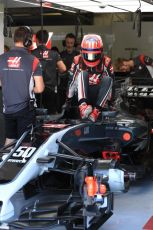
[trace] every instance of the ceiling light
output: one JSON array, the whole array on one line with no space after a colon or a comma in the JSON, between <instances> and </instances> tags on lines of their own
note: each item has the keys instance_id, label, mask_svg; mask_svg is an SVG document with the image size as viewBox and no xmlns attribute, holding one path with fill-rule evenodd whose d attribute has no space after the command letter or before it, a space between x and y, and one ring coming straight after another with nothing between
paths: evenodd
<instances>
[{"instance_id":1,"label":"ceiling light","mask_svg":"<svg viewBox=\"0 0 153 230\"><path fill-rule=\"evenodd\" d=\"M76 13L76 11L66 6L55 4L53 6L52 2L48 1L44 1L44 2L41 0L35 0L40 3L40 6L42 3L42 7L53 9L60 10L58 11L63 11L72 13Z\"/></svg>"},{"instance_id":2,"label":"ceiling light","mask_svg":"<svg viewBox=\"0 0 153 230\"><path fill-rule=\"evenodd\" d=\"M12 1L23 3L32 5L39 6L39 4L37 3L28 2L23 0L14 0Z\"/></svg>"},{"instance_id":3,"label":"ceiling light","mask_svg":"<svg viewBox=\"0 0 153 230\"><path fill-rule=\"evenodd\" d=\"M61 16L63 14L59 13L43 13L44 16Z\"/></svg>"},{"instance_id":4,"label":"ceiling light","mask_svg":"<svg viewBox=\"0 0 153 230\"><path fill-rule=\"evenodd\" d=\"M58 7L60 8L56 7L52 7L50 8L55 9L60 11L64 11L72 13L76 13L76 11L70 10L63 7Z\"/></svg>"},{"instance_id":5,"label":"ceiling light","mask_svg":"<svg viewBox=\"0 0 153 230\"><path fill-rule=\"evenodd\" d=\"M20 16L25 17L29 17L31 15L27 13L22 13L20 14L13 14L13 17L16 17Z\"/></svg>"}]
</instances>

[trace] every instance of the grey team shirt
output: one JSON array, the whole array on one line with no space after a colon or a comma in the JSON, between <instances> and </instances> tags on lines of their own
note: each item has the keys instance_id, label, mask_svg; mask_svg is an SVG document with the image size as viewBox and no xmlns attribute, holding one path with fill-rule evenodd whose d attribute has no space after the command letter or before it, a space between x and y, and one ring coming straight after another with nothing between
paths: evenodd
<instances>
[{"instance_id":1,"label":"grey team shirt","mask_svg":"<svg viewBox=\"0 0 153 230\"><path fill-rule=\"evenodd\" d=\"M3 104L3 112L7 114L9 114L17 112L27 107L29 102L30 98L35 98L33 91L34 82L33 77L34 76L40 76L42 75L42 71L41 66L38 59L36 61L36 57L28 53L28 52L25 48L15 47L9 51L1 55L0 56L0 79L2 84Z\"/></svg>"},{"instance_id":2,"label":"grey team shirt","mask_svg":"<svg viewBox=\"0 0 153 230\"><path fill-rule=\"evenodd\" d=\"M40 45L39 47L32 51L32 54L36 56L38 58L42 65L43 72L43 76L46 88L51 88L49 89L54 90L55 86L57 86L57 62L62 60L59 54L55 51L49 49L45 46L44 45Z\"/></svg>"}]
</instances>

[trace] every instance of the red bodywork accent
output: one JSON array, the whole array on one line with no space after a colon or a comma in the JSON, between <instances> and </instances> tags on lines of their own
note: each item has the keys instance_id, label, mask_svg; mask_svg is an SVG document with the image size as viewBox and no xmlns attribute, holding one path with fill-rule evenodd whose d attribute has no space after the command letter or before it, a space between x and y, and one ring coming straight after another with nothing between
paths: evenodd
<instances>
[{"instance_id":1,"label":"red bodywork accent","mask_svg":"<svg viewBox=\"0 0 153 230\"><path fill-rule=\"evenodd\" d=\"M92 197L96 195L97 193L102 195L106 193L107 192L106 185L102 184L98 185L97 178L94 176L86 176L85 181L87 188L87 192L88 196Z\"/></svg>"},{"instance_id":2,"label":"red bodywork accent","mask_svg":"<svg viewBox=\"0 0 153 230\"><path fill-rule=\"evenodd\" d=\"M153 129L151 129L150 133L153 134Z\"/></svg>"},{"instance_id":3,"label":"red bodywork accent","mask_svg":"<svg viewBox=\"0 0 153 230\"><path fill-rule=\"evenodd\" d=\"M116 151L102 151L102 158L106 160L112 159L116 160L120 160L120 153Z\"/></svg>"},{"instance_id":4,"label":"red bodywork accent","mask_svg":"<svg viewBox=\"0 0 153 230\"><path fill-rule=\"evenodd\" d=\"M122 137L124 141L128 141L127 142L131 140L132 137L130 133L128 132L124 132L126 133L123 133Z\"/></svg>"},{"instance_id":5,"label":"red bodywork accent","mask_svg":"<svg viewBox=\"0 0 153 230\"><path fill-rule=\"evenodd\" d=\"M74 131L74 135L77 136L81 136L81 131L82 130L78 129Z\"/></svg>"},{"instance_id":6,"label":"red bodywork accent","mask_svg":"<svg viewBox=\"0 0 153 230\"><path fill-rule=\"evenodd\" d=\"M143 227L143 230L153 230L153 216L151 216L149 220L147 222Z\"/></svg>"}]
</instances>

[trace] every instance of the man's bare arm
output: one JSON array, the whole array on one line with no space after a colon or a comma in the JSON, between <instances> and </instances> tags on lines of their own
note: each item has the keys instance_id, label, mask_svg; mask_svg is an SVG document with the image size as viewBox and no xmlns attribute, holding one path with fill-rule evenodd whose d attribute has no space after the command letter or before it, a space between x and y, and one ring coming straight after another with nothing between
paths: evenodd
<instances>
[{"instance_id":1,"label":"man's bare arm","mask_svg":"<svg viewBox=\"0 0 153 230\"><path fill-rule=\"evenodd\" d=\"M42 76L34 76L35 85L33 89L34 93L42 93L43 92L45 87L44 83L43 78Z\"/></svg>"},{"instance_id":2,"label":"man's bare arm","mask_svg":"<svg viewBox=\"0 0 153 230\"><path fill-rule=\"evenodd\" d=\"M59 73L63 73L67 71L65 70L67 70L65 65L63 61L61 60L57 62L57 68L59 72Z\"/></svg>"}]
</instances>

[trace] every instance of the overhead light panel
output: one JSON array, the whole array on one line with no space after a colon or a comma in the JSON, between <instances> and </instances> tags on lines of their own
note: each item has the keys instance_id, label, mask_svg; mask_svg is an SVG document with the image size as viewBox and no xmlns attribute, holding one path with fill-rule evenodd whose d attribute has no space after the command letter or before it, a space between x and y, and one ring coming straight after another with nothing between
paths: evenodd
<instances>
[{"instance_id":1,"label":"overhead light panel","mask_svg":"<svg viewBox=\"0 0 153 230\"><path fill-rule=\"evenodd\" d=\"M22 0L13 0L14 2L18 2L31 5L39 6L39 4L38 3L34 3Z\"/></svg>"},{"instance_id":2,"label":"overhead light panel","mask_svg":"<svg viewBox=\"0 0 153 230\"><path fill-rule=\"evenodd\" d=\"M72 13L76 13L77 12L72 10L66 9L63 7L57 8L59 7L51 7L52 9L56 9L56 10L68 12Z\"/></svg>"},{"instance_id":3,"label":"overhead light panel","mask_svg":"<svg viewBox=\"0 0 153 230\"><path fill-rule=\"evenodd\" d=\"M43 16L61 16L62 14L63 13L55 12L57 13L54 12L50 13L52 12L48 13L43 13Z\"/></svg>"},{"instance_id":4,"label":"overhead light panel","mask_svg":"<svg viewBox=\"0 0 153 230\"><path fill-rule=\"evenodd\" d=\"M51 3L69 7L73 8L80 11L96 13L111 13L130 12L134 12L138 9L139 5L139 0L49 0L46 2L51 2ZM152 5L147 2L151 1L153 2L152 0L141 0L141 11L144 12L153 12L153 5Z\"/></svg>"},{"instance_id":5,"label":"overhead light panel","mask_svg":"<svg viewBox=\"0 0 153 230\"><path fill-rule=\"evenodd\" d=\"M40 3L38 4L42 4L42 7L53 9L60 11L63 11L72 13L76 13L76 11L72 9L74 8L70 7L64 6L61 4L62 5L58 4L55 4L50 1L35 0L38 2Z\"/></svg>"}]
</instances>

